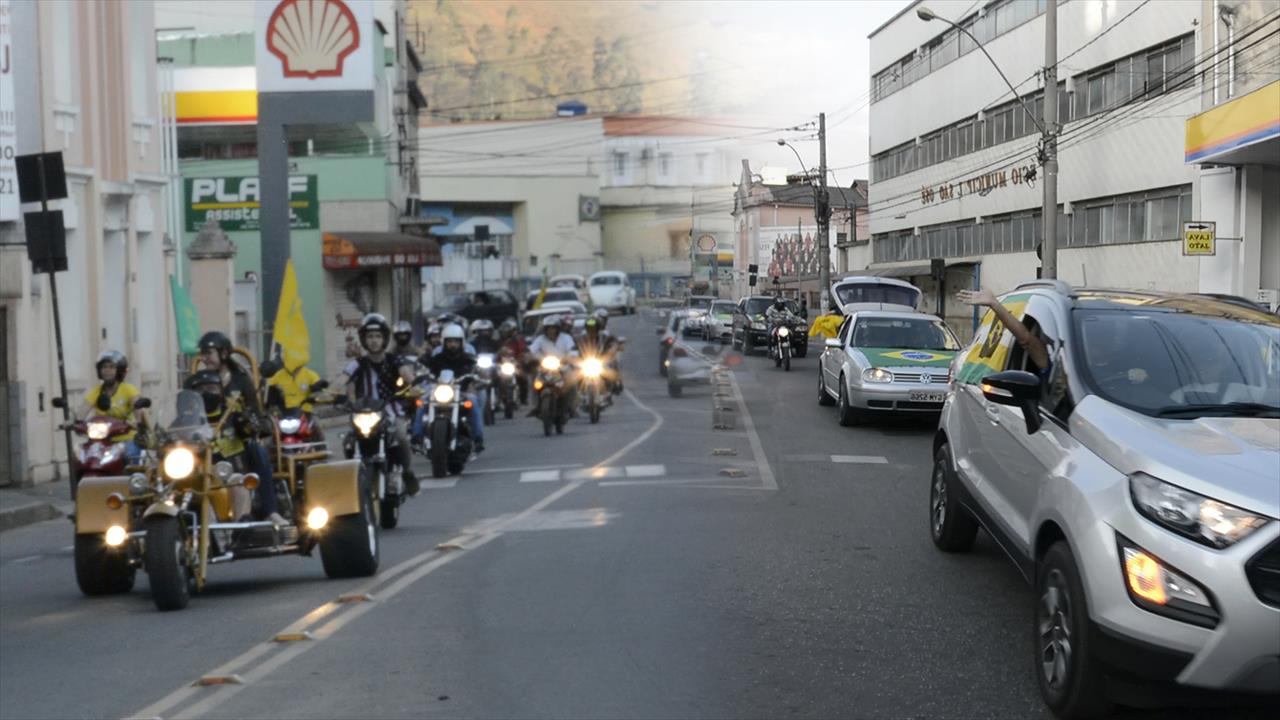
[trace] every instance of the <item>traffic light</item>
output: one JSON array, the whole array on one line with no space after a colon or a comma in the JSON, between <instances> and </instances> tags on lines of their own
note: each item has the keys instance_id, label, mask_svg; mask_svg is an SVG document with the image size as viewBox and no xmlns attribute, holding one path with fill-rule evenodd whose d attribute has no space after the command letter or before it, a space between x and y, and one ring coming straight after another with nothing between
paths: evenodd
<instances>
[{"instance_id":1,"label":"traffic light","mask_svg":"<svg viewBox=\"0 0 1280 720\"><path fill-rule=\"evenodd\" d=\"M758 264L748 264L748 270L749 276L748 278L749 286L752 287L756 286L757 282Z\"/></svg>"}]
</instances>

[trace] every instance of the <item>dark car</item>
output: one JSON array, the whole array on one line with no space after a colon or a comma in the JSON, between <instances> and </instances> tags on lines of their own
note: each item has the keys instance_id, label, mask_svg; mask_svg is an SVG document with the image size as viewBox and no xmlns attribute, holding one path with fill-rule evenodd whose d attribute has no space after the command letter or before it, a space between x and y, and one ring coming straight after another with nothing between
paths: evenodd
<instances>
[{"instance_id":1,"label":"dark car","mask_svg":"<svg viewBox=\"0 0 1280 720\"><path fill-rule=\"evenodd\" d=\"M739 349L748 354L757 349L764 350L768 348L769 328L765 314L776 298L768 295L756 295L744 298L739 301L734 313L731 340L733 349ZM801 317L801 309L793 299L784 299L786 306L791 313L797 317ZM804 354L797 353L800 358Z\"/></svg>"},{"instance_id":2,"label":"dark car","mask_svg":"<svg viewBox=\"0 0 1280 720\"><path fill-rule=\"evenodd\" d=\"M448 297L445 302L432 310L429 315L433 317L447 313L455 313L471 321L479 319L487 319L497 325L508 319L517 319L519 315L517 301L511 293L505 290L488 290L464 293Z\"/></svg>"}]
</instances>

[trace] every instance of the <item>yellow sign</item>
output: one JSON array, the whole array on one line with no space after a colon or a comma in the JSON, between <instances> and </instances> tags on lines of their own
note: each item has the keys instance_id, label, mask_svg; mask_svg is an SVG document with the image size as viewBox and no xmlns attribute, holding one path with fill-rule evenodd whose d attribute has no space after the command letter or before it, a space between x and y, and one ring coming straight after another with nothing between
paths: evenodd
<instances>
[{"instance_id":1,"label":"yellow sign","mask_svg":"<svg viewBox=\"0 0 1280 720\"><path fill-rule=\"evenodd\" d=\"M1183 223L1183 256L1212 256L1216 254L1216 222L1189 221Z\"/></svg>"}]
</instances>

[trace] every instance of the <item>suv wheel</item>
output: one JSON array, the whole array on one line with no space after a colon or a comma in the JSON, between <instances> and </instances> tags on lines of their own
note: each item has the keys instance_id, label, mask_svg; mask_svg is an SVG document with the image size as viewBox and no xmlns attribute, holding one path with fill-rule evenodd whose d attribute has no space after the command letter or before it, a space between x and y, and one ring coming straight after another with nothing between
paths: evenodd
<instances>
[{"instance_id":1,"label":"suv wheel","mask_svg":"<svg viewBox=\"0 0 1280 720\"><path fill-rule=\"evenodd\" d=\"M969 550L974 543L978 527L974 519L956 500L956 494L953 490L955 474L951 464L949 445L943 443L936 453L930 485L930 523L931 537L936 547L946 552L961 552Z\"/></svg>"},{"instance_id":2,"label":"suv wheel","mask_svg":"<svg viewBox=\"0 0 1280 720\"><path fill-rule=\"evenodd\" d=\"M1081 581L1071 550L1065 541L1058 541L1050 547L1039 563L1035 587L1037 600L1033 627L1036 673L1043 700L1058 717L1066 719L1091 718L1107 714L1112 707L1105 694L1105 684L1097 662L1092 656L1088 638L1089 613Z\"/></svg>"}]
</instances>

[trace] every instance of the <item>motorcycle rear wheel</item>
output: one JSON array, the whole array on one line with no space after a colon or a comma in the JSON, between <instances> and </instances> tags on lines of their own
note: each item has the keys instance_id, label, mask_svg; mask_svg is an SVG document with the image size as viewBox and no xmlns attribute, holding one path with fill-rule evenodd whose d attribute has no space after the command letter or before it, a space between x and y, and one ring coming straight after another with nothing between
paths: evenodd
<instances>
[{"instance_id":1,"label":"motorcycle rear wheel","mask_svg":"<svg viewBox=\"0 0 1280 720\"><path fill-rule=\"evenodd\" d=\"M446 477L448 473L449 437L449 421L442 417L436 419L432 427L430 455L432 466L433 477L438 478Z\"/></svg>"}]
</instances>

